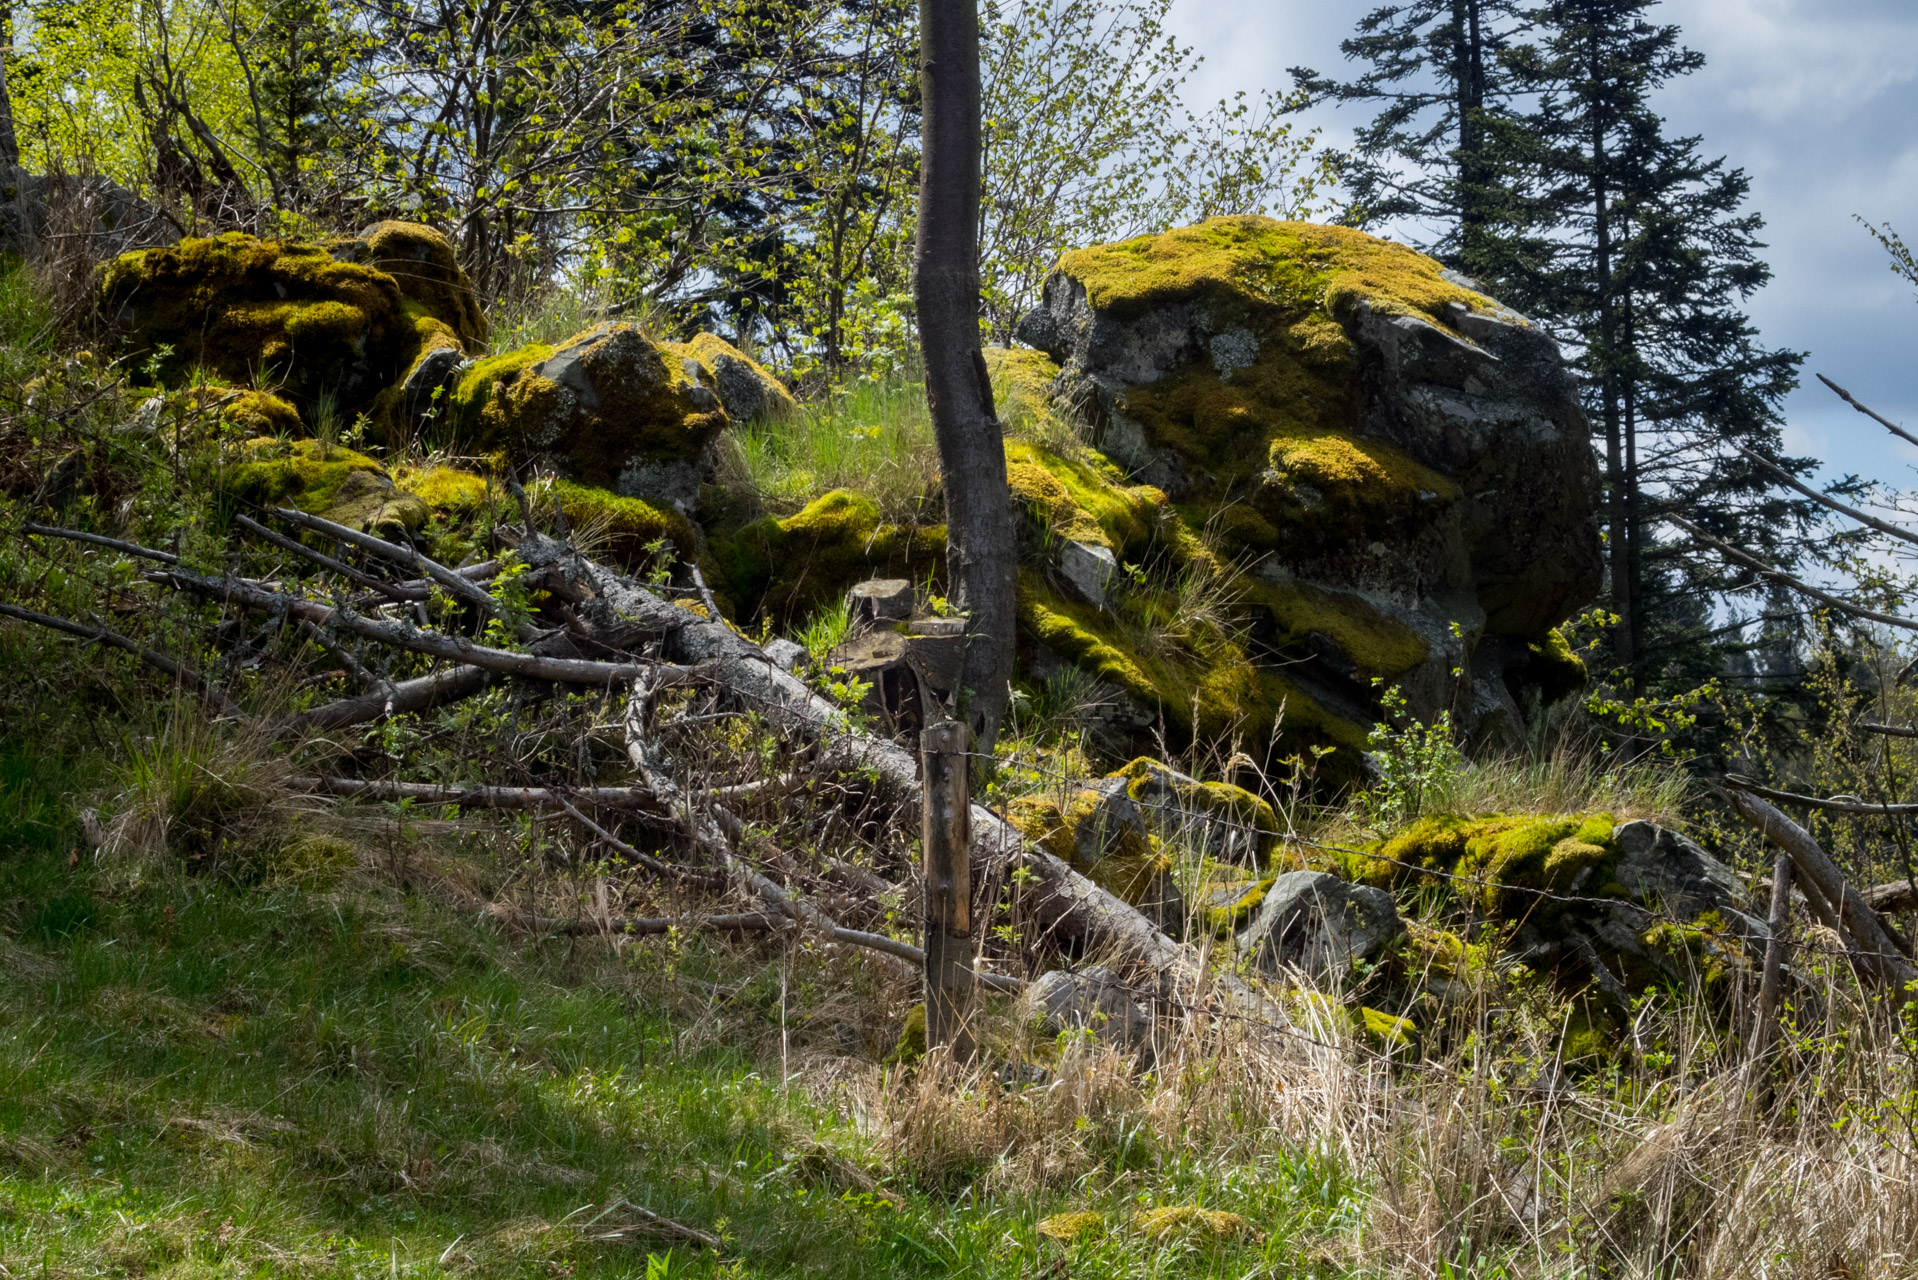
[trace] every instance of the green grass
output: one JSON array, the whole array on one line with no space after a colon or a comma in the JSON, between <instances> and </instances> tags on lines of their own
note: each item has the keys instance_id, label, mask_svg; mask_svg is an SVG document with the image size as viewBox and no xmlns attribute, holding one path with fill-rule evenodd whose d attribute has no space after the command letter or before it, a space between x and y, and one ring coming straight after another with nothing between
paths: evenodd
<instances>
[{"instance_id":1,"label":"green grass","mask_svg":"<svg viewBox=\"0 0 1918 1280\"><path fill-rule=\"evenodd\" d=\"M69 800L85 773L14 747L0 755L0 1271L0 1275L432 1275L1027 1276L1048 1268L1065 1248L1037 1237L1033 1225L1064 1208L1102 1212L1115 1232L1071 1248L1072 1275L1232 1276L1293 1264L1300 1232L1333 1228L1349 1210L1351 1190L1334 1165L1303 1156L1209 1165L1115 1130L1100 1168L1067 1186L1004 1192L975 1174L914 1179L910 1160L889 1166L875 1154L886 1135L862 1130L829 1096L779 1084L779 1062L752 1055L776 1019L772 955L735 956L730 981L747 980L726 1036L712 1035L658 994L663 950L635 944L622 964L598 942L517 942L381 872L329 894L251 887L162 871L136 886L84 854ZM1122 1228L1136 1208L1151 1203L1200 1203L1243 1213L1268 1234L1262 1242L1153 1244ZM635 1232L630 1202L726 1239L724 1257ZM431 881L418 865L399 880Z\"/></svg>"},{"instance_id":2,"label":"green grass","mask_svg":"<svg viewBox=\"0 0 1918 1280\"><path fill-rule=\"evenodd\" d=\"M915 380L856 381L824 399L807 403L795 421L757 425L730 434L731 456L725 460L724 482L747 484L775 515L790 515L833 488L852 488L876 500L886 521L940 520L944 517L934 497L938 490L938 457L923 385Z\"/></svg>"}]
</instances>

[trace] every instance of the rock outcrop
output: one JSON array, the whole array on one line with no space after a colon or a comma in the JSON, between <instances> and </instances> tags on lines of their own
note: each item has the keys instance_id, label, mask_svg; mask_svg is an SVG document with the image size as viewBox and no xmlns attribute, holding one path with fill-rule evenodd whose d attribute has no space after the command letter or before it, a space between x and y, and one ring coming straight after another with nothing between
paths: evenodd
<instances>
[{"instance_id":1,"label":"rock outcrop","mask_svg":"<svg viewBox=\"0 0 1918 1280\"><path fill-rule=\"evenodd\" d=\"M1554 343L1536 328L1413 250L1341 228L1237 217L1065 255L1018 335L1059 362L1054 397L1090 413L1098 451L1130 484L1155 489L1220 559L1255 565L1237 594L1253 621L1257 665L1283 668L1291 718L1367 726L1377 718L1372 679L1401 684L1415 714L1462 706L1467 727L1488 734L1518 727L1532 697L1576 682L1552 629L1595 595L1600 573L1595 470L1583 415ZM1455 697L1452 670L1465 671L1470 696Z\"/></svg>"},{"instance_id":2,"label":"rock outcrop","mask_svg":"<svg viewBox=\"0 0 1918 1280\"><path fill-rule=\"evenodd\" d=\"M485 329L475 300L444 239L427 227L382 222L360 237L323 244L283 242L234 233L124 254L103 268L98 286L101 311L125 334L127 351L136 361L153 360L156 376L168 382L197 371L239 386L271 387L291 400L305 417L325 402L347 420L359 412L385 413L377 403L425 354L483 340Z\"/></svg>"},{"instance_id":3,"label":"rock outcrop","mask_svg":"<svg viewBox=\"0 0 1918 1280\"><path fill-rule=\"evenodd\" d=\"M1295 871L1277 876L1268 887L1256 915L1237 937L1240 954L1270 973L1298 970L1323 983L1343 983L1357 963L1375 960L1405 932L1392 896L1381 889L1349 883L1327 872Z\"/></svg>"}]
</instances>

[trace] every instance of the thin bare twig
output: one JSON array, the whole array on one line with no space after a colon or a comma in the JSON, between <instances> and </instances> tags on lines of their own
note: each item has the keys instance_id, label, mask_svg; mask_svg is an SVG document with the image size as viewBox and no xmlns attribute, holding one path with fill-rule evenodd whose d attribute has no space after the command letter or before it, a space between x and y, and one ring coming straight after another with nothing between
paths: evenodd
<instances>
[{"instance_id":1,"label":"thin bare twig","mask_svg":"<svg viewBox=\"0 0 1918 1280\"><path fill-rule=\"evenodd\" d=\"M0 602L0 615L120 649L138 658L183 685L214 706L224 715L245 718L242 709L201 675L162 653L98 624L87 624Z\"/></svg>"}]
</instances>

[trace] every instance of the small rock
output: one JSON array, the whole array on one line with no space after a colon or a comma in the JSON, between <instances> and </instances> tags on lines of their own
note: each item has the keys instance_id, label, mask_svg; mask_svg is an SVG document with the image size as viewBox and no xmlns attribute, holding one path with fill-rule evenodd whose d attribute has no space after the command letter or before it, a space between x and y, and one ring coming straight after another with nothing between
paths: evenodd
<instances>
[{"instance_id":1,"label":"small rock","mask_svg":"<svg viewBox=\"0 0 1918 1280\"><path fill-rule=\"evenodd\" d=\"M1269 887L1257 917L1239 936L1239 950L1269 972L1295 967L1322 981L1342 979L1357 961L1373 959L1404 932L1391 895L1374 887L1352 885L1327 872L1295 871L1278 876Z\"/></svg>"},{"instance_id":2,"label":"small rock","mask_svg":"<svg viewBox=\"0 0 1918 1280\"><path fill-rule=\"evenodd\" d=\"M1140 1047L1150 1035L1151 1017L1143 1004L1132 997L1114 973L1101 966L1091 966L1076 973L1060 970L1047 971L1020 995L1020 1008L1025 1016L1037 1022L1049 1034L1090 1031L1109 1042L1128 1049Z\"/></svg>"},{"instance_id":3,"label":"small rock","mask_svg":"<svg viewBox=\"0 0 1918 1280\"><path fill-rule=\"evenodd\" d=\"M775 638L768 641L761 647L776 668L789 672L794 672L798 670L807 657L808 652L804 646L785 638Z\"/></svg>"},{"instance_id":4,"label":"small rock","mask_svg":"<svg viewBox=\"0 0 1918 1280\"><path fill-rule=\"evenodd\" d=\"M1059 555L1059 570L1064 581L1083 600L1101 608L1105 606L1107 589L1117 570L1116 559L1109 548L1095 544L1077 541L1067 541Z\"/></svg>"},{"instance_id":5,"label":"small rock","mask_svg":"<svg viewBox=\"0 0 1918 1280\"><path fill-rule=\"evenodd\" d=\"M848 597L855 624L874 624L906 620L912 616L916 596L909 580L873 578L855 585L849 590Z\"/></svg>"}]
</instances>

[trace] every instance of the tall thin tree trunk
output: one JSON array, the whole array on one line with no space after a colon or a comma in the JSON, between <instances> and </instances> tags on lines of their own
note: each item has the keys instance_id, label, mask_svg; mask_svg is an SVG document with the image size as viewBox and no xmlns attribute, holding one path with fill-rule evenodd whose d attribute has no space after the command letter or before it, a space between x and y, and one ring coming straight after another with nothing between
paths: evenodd
<instances>
[{"instance_id":1,"label":"tall thin tree trunk","mask_svg":"<svg viewBox=\"0 0 1918 1280\"><path fill-rule=\"evenodd\" d=\"M1485 89L1479 0L1452 0L1455 41L1455 71L1458 124L1460 207L1460 257L1467 271L1477 271L1486 220L1483 127L1482 115Z\"/></svg>"},{"instance_id":2,"label":"tall thin tree trunk","mask_svg":"<svg viewBox=\"0 0 1918 1280\"><path fill-rule=\"evenodd\" d=\"M1619 619L1614 647L1619 666L1629 671L1636 662L1638 624L1628 554L1628 480L1625 464L1620 394L1616 370L1617 328L1611 217L1607 179L1607 131L1601 110L1593 107L1591 183L1594 220L1596 303L1599 313L1600 338L1597 355L1606 441L1607 513L1608 533L1606 551L1614 610ZM1595 82L1602 73L1594 42L1591 75Z\"/></svg>"},{"instance_id":3,"label":"tall thin tree trunk","mask_svg":"<svg viewBox=\"0 0 1918 1280\"><path fill-rule=\"evenodd\" d=\"M979 339L980 296L978 221L981 186L981 83L976 0L920 0L923 152L915 260L914 292L930 412L939 451L948 522L948 573L955 600L969 620L961 689L961 713L973 729L976 751L990 751L1007 702L1012 671L1016 600L1014 529L1003 446Z\"/></svg>"},{"instance_id":4,"label":"tall thin tree trunk","mask_svg":"<svg viewBox=\"0 0 1918 1280\"><path fill-rule=\"evenodd\" d=\"M14 167L20 164L20 152L7 77L7 65L10 59L14 28L12 9L10 5L0 5L0 166Z\"/></svg>"},{"instance_id":5,"label":"tall thin tree trunk","mask_svg":"<svg viewBox=\"0 0 1918 1280\"><path fill-rule=\"evenodd\" d=\"M1644 648L1643 587L1644 582L1642 545L1643 511L1637 444L1637 406L1635 373L1629 371L1622 377L1621 396L1622 403L1621 430L1623 449L1624 543L1624 575L1627 585L1627 596L1633 606L1633 658L1642 656ZM1620 309L1623 321L1622 352L1636 353L1636 334L1632 295L1627 291Z\"/></svg>"}]
</instances>

